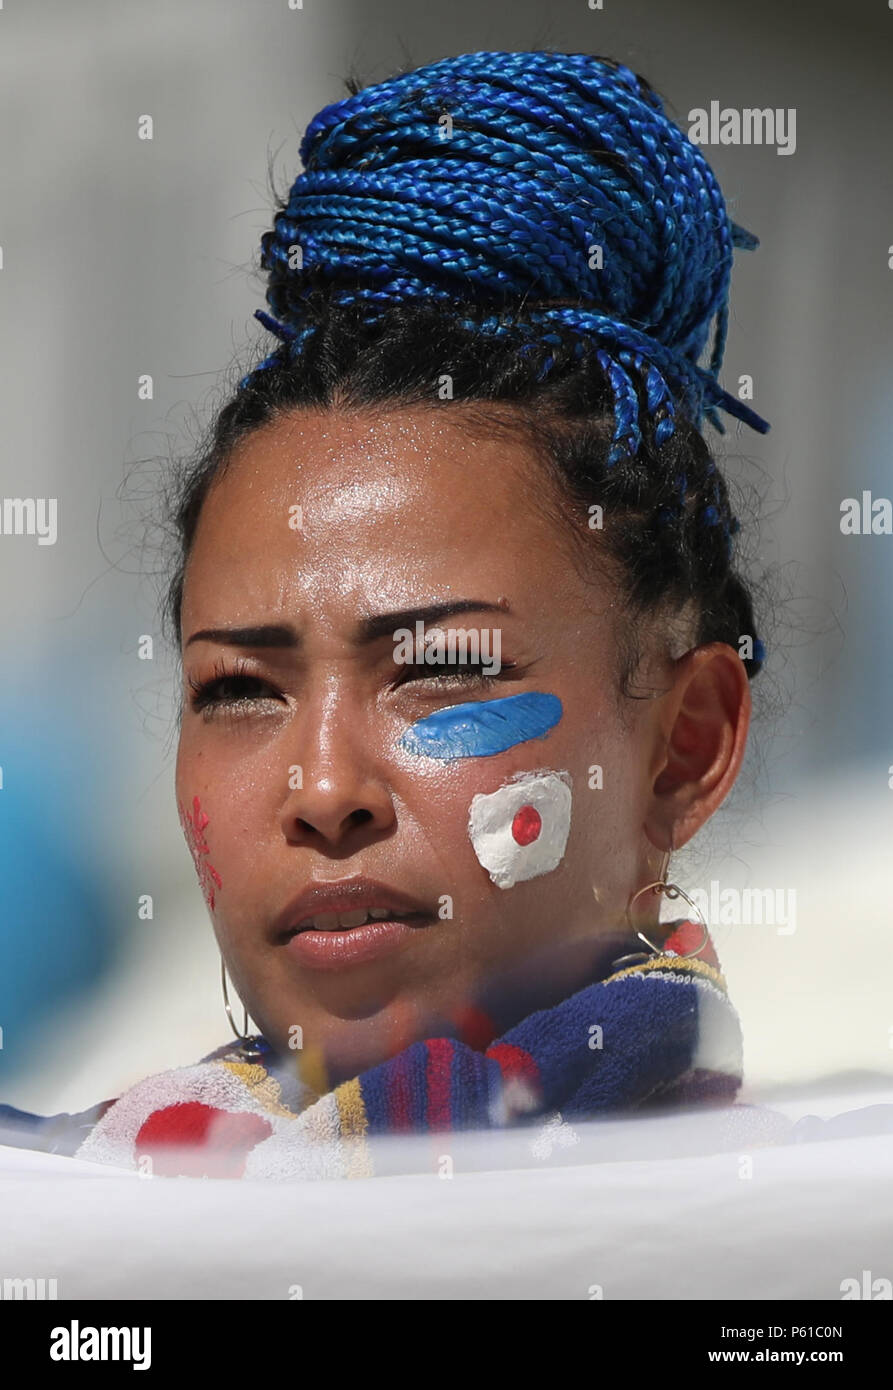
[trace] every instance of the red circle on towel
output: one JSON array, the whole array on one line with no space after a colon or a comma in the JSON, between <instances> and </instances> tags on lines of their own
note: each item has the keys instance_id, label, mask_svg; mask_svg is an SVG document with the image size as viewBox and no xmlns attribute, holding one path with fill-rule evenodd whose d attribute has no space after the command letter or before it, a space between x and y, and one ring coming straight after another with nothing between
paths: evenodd
<instances>
[{"instance_id":1,"label":"red circle on towel","mask_svg":"<svg viewBox=\"0 0 893 1390\"><path fill-rule=\"evenodd\" d=\"M272 1127L265 1118L250 1112L228 1112L193 1100L168 1106L151 1113L139 1129L135 1142L136 1157L151 1156L153 1173L165 1176L180 1176L238 1178L243 1176L248 1153L272 1133Z\"/></svg>"},{"instance_id":2,"label":"red circle on towel","mask_svg":"<svg viewBox=\"0 0 893 1390\"><path fill-rule=\"evenodd\" d=\"M537 839L540 833L542 822L539 812L532 805L528 804L521 807L514 816L511 827L511 832L514 839L521 846L528 845Z\"/></svg>"}]
</instances>

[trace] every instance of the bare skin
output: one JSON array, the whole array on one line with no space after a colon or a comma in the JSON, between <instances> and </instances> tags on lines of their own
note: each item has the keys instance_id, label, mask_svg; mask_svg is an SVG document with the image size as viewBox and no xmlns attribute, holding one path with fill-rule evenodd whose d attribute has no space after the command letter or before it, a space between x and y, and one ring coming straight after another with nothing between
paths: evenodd
<instances>
[{"instance_id":1,"label":"bare skin","mask_svg":"<svg viewBox=\"0 0 893 1390\"><path fill-rule=\"evenodd\" d=\"M472 438L452 407L385 412L295 411L246 438L206 498L186 572L182 616L185 695L175 783L180 807L201 806L208 862L216 872L212 920L231 978L257 1026L277 1050L288 1053L289 1028L300 1025L305 1047L324 1057L329 1084L378 1063L417 1038L462 1033L461 1019L498 989L507 1019L547 1006L605 972L621 946L630 950L626 908L636 889L658 877L665 850L683 846L721 804L741 768L750 714L747 675L735 649L720 643L650 660L655 699L625 700L618 693L618 624L625 622L621 596L612 582L580 574L557 523L535 506L536 490L550 486L525 446L484 431ZM341 880L363 874L418 897L436 918L384 959L326 971L302 968L274 932L280 913L309 882ZM493 792L517 772L567 769L574 787L571 826L563 861L550 872L501 890L478 861L467 831L472 796ZM410 754L398 742L411 723L445 705L498 698L523 691L550 692L562 700L563 718L547 735L492 755L442 762ZM469 599L500 605L499 612L466 612L428 626L500 627L503 669L488 687L470 670L410 677L395 662L392 635L359 644L355 628L362 617ZM249 646L193 636L203 630L273 624L292 629L300 644ZM221 676L233 678L213 688L216 702L196 710L193 687ZM639 900L635 926L656 924L658 903ZM603 790L590 789L590 768L603 769ZM452 901L452 918L436 919L444 894ZM295 505L302 508L302 530L288 524ZM303 785L290 787L288 771L298 765Z\"/></svg>"}]
</instances>

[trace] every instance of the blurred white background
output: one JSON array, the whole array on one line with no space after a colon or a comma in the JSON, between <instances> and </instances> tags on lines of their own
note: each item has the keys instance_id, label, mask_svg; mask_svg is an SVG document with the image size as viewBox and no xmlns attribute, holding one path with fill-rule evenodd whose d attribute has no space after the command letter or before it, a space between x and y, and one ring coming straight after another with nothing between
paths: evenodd
<instances>
[{"instance_id":1,"label":"blurred white background","mask_svg":"<svg viewBox=\"0 0 893 1390\"><path fill-rule=\"evenodd\" d=\"M636 1L593 11L581 0L454 0L446 6L311 0L295 11L283 0L32 1L0 10L0 164L2 496L59 497L59 542L43 548L26 536L0 536L2 607L0 942L0 1097L39 1112L86 1107L149 1072L194 1060L229 1036L219 991L219 959L173 804L176 664L159 639L154 550L143 547L138 517L150 515L165 456L187 451L225 386L270 343L250 315L264 303L262 280L251 271L270 216L268 157L283 188L296 174L302 129L320 107L341 97L349 70L367 82L463 50L548 47L613 55L649 78L681 125L693 106L797 108L797 152L734 146L707 149L734 217L762 239L757 253L737 253L724 384L754 375L756 409L773 424L766 438L730 424L719 458L760 507L757 567L773 565L768 671L755 683L756 717L746 771L732 801L674 869L685 888L777 888L796 893L797 930L715 924L715 939L745 1028L747 1080L754 1089L848 1072L893 1073L893 954L889 884L890 808L893 537L840 535L840 500L867 490L890 496L892 191L890 173L892 11L864 0L847 5ZM136 380L154 374L155 399L138 401ZM136 139L141 114L154 115L154 140ZM137 658L141 635L155 636L155 660ZM138 897L153 895L154 919L139 920Z\"/></svg>"}]
</instances>

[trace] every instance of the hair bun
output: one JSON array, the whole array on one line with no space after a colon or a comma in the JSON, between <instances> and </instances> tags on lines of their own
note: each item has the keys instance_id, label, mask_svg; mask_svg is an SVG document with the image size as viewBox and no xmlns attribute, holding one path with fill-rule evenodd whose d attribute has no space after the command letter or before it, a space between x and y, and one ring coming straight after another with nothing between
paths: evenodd
<instances>
[{"instance_id":1,"label":"hair bun","mask_svg":"<svg viewBox=\"0 0 893 1390\"><path fill-rule=\"evenodd\" d=\"M366 88L325 108L310 122L299 150L304 164L262 245L262 265L268 273L267 299L275 317L257 314L276 335L298 346L313 329L307 310L310 293L326 283L336 304L359 304L370 319L394 303L450 301L465 306L478 329L499 334L506 331L506 305L545 342L550 330L569 331L609 353L615 370L646 366L652 406L670 390L697 421L705 410L718 429L717 405L763 432L768 424L716 382L724 350L733 246L755 247L757 240L730 221L716 177L700 151L666 115L660 98L627 67L587 54L482 52L451 57ZM709 369L697 364L716 325Z\"/></svg>"}]
</instances>

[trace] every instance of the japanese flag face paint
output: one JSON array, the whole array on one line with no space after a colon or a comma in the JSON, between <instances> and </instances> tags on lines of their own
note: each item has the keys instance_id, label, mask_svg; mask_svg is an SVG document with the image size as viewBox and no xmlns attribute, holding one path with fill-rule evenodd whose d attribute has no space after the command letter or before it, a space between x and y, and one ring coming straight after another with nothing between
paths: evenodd
<instances>
[{"instance_id":1,"label":"japanese flag face paint","mask_svg":"<svg viewBox=\"0 0 893 1390\"><path fill-rule=\"evenodd\" d=\"M491 794L476 794L471 803L468 827L471 840L478 859L494 883L505 890L517 883L553 871L561 861L569 833L571 806L570 776L568 772L541 771L518 774Z\"/></svg>"}]
</instances>

